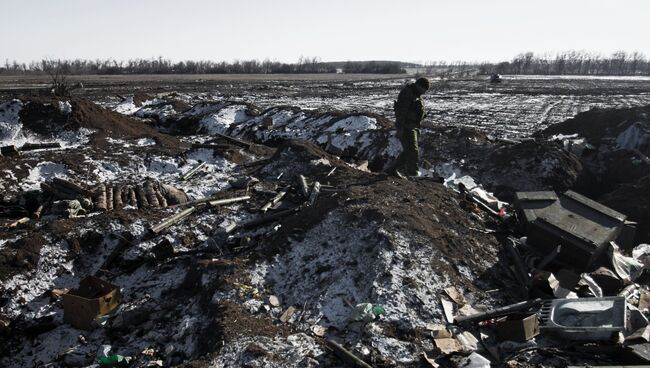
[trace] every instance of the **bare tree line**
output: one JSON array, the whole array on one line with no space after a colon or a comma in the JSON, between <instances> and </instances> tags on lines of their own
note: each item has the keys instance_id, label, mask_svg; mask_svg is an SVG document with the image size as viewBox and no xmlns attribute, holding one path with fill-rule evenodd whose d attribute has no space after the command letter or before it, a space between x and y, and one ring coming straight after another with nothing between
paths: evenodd
<instances>
[{"instance_id":1,"label":"bare tree line","mask_svg":"<svg viewBox=\"0 0 650 368\"><path fill-rule=\"evenodd\" d=\"M607 56L581 51L567 51L553 55L537 55L531 52L521 53L510 61L493 64L487 63L479 65L479 72L485 74L493 72L503 74L527 74L550 75L650 75L650 61L641 53L637 51L633 52L617 51Z\"/></svg>"},{"instance_id":2,"label":"bare tree line","mask_svg":"<svg viewBox=\"0 0 650 368\"><path fill-rule=\"evenodd\" d=\"M643 54L637 51L632 52L618 51L608 56L584 51L566 51L555 54L537 54L529 52L519 54L510 61L494 63L487 62L477 63L463 61L451 62L428 62L423 65L423 74L438 75L445 77L464 76L479 74L484 75L493 73L506 74L541 75L650 75L650 60Z\"/></svg>"},{"instance_id":3,"label":"bare tree line","mask_svg":"<svg viewBox=\"0 0 650 368\"><path fill-rule=\"evenodd\" d=\"M12 62L5 60L4 65L0 67L0 74L10 75L33 74L50 74L51 70L55 69L63 74L85 75L96 74L104 75L119 74L260 74L283 73L337 73L337 63L329 63L323 62L317 57L305 57L301 56L296 63L284 63L267 59L262 61L256 60L236 60L232 62L196 61L191 60L175 62L161 57L152 59L133 59L126 61L119 61L111 59L104 59L88 60L84 59L64 60L45 59L37 62L24 63ZM398 73L403 72L400 62L383 62L369 61L367 62L350 62L346 63L343 71L349 73Z\"/></svg>"},{"instance_id":4,"label":"bare tree line","mask_svg":"<svg viewBox=\"0 0 650 368\"><path fill-rule=\"evenodd\" d=\"M347 73L365 73L392 74L405 73L405 63L389 61L369 61L323 62L317 57L301 57L294 64L268 60L236 60L232 62L196 61L191 60L175 62L161 57L150 59L133 59L126 61L106 59L87 60L83 59L65 60L44 60L27 63L5 60L4 65L0 65L0 74L10 75L31 74L46 74L54 67L66 74L251 74L298 73L333 73L340 71ZM451 62L429 62L416 68L420 74L454 77L496 73L503 74L578 75L650 75L650 60L640 52L632 52L618 51L608 56L581 51L567 51L553 55L528 52L517 55L512 60L496 63L484 62L480 63L463 61Z\"/></svg>"}]
</instances>

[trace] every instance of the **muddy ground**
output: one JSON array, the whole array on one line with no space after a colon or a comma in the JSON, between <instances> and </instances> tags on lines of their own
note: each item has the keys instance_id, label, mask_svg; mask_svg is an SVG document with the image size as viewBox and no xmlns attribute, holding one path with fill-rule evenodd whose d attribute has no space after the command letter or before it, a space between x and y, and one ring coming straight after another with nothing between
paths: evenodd
<instances>
[{"instance_id":1,"label":"muddy ground","mask_svg":"<svg viewBox=\"0 0 650 368\"><path fill-rule=\"evenodd\" d=\"M467 299L453 308L460 315L520 301L523 297L504 246L506 235L521 236L514 224L477 206L465 195L453 190L453 179L467 175L506 202L519 190L577 189L639 221L636 244L650 241L648 218L649 132L647 80L513 80L496 87L479 80L452 81L426 98L433 110L422 129L422 178L395 178L381 173L400 151L391 126L390 104L403 78L382 80L243 80L183 81L163 79L137 86L126 80L90 80L84 92L59 100L33 96L33 90L10 91L0 106L2 145L58 141L61 149L28 151L0 158L2 209L15 211L0 219L0 313L1 362L3 366L89 366L101 355L100 347L110 344L110 352L134 358L131 366L298 367L335 367L343 364L324 342L333 339L375 367L429 367L425 355L443 366L461 365L466 352L449 356L436 349L427 324L446 323L440 299L452 285ZM593 345L567 345L566 341L540 335L533 346L502 345L490 327L462 329L448 325L455 333L470 332L497 351L476 348L496 366L561 366L575 364L612 364L620 362L621 346L612 343L594 354ZM88 331L72 327L64 319L62 302L53 289L73 288L88 275L96 275L120 287L124 302L119 309ZM195 204L195 212L184 221L154 235L150 227L187 207L144 202L115 204L112 210L98 210L96 193L102 189L146 186L166 184L183 191L189 200L251 196L248 201L222 206ZM66 179L93 193L85 216L70 218L54 209L54 197L45 190L56 178ZM355 304L381 304L387 313L369 323L351 322ZM322 185L320 195L312 199L302 194L297 175ZM260 209L284 189L288 193L265 214ZM184 181L183 176L200 163L205 163L197 175ZM278 219L257 225L250 222L280 212ZM597 106L624 108L575 113ZM9 226L24 215L32 219L15 226ZM45 205L40 217L33 216L41 203ZM613 128L603 131L594 121Z\"/></svg>"}]
</instances>

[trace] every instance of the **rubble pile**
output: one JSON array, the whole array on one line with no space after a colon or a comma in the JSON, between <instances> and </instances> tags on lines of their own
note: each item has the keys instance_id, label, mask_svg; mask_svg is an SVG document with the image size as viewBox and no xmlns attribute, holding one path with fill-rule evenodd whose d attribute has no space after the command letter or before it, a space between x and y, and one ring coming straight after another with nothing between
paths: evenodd
<instances>
[{"instance_id":1,"label":"rubble pile","mask_svg":"<svg viewBox=\"0 0 650 368\"><path fill-rule=\"evenodd\" d=\"M332 367L346 365L386 367L507 365L515 367L647 362L649 298L647 272L649 245L640 244L636 213L617 211L566 189L577 187L585 171L584 158L556 139L519 142L504 141L464 128L423 129L424 176L398 179L378 172L399 150L387 121L373 115L350 115L277 107L261 112L250 104L227 102L187 106L133 95L111 110L83 101L14 100L1 105L2 146L22 146L0 160L3 196L0 201L0 365L5 366L247 366ZM64 132L83 132L85 140L66 141ZM23 146L54 141L62 143L55 146ZM607 200L625 197L622 187ZM508 198L489 192L496 185Z\"/></svg>"}]
</instances>

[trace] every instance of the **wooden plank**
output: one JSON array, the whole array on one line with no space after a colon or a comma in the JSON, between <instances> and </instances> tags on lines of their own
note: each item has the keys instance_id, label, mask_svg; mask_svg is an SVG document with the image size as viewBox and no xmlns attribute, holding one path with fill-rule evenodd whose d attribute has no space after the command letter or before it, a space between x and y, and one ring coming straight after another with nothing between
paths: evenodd
<instances>
[{"instance_id":1,"label":"wooden plank","mask_svg":"<svg viewBox=\"0 0 650 368\"><path fill-rule=\"evenodd\" d=\"M61 147L60 143L56 142L51 142L53 143L25 143L20 149L20 151L26 151L40 149L54 149L61 148Z\"/></svg>"},{"instance_id":2,"label":"wooden plank","mask_svg":"<svg viewBox=\"0 0 650 368\"><path fill-rule=\"evenodd\" d=\"M228 141L232 143L246 148L250 148L251 144L251 143L223 134L219 133L215 133L216 136Z\"/></svg>"},{"instance_id":3,"label":"wooden plank","mask_svg":"<svg viewBox=\"0 0 650 368\"><path fill-rule=\"evenodd\" d=\"M60 178L54 177L53 180L53 184L66 188L86 197L92 198L92 193L91 191L84 188L79 185L66 180Z\"/></svg>"}]
</instances>

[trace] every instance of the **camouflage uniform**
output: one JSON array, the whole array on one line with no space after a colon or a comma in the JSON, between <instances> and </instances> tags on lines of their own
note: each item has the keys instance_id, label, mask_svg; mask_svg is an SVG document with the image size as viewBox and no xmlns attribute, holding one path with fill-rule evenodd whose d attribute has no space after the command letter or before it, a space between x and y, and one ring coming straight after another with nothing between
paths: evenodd
<instances>
[{"instance_id":1,"label":"camouflage uniform","mask_svg":"<svg viewBox=\"0 0 650 368\"><path fill-rule=\"evenodd\" d=\"M397 100L394 105L396 118L396 122L397 136L400 140L402 147L402 151L393 165L392 171L398 170L409 176L418 175L419 151L418 143L419 135L419 128L425 112L424 105L421 96L426 90L415 84L409 84L400 92Z\"/></svg>"}]
</instances>

